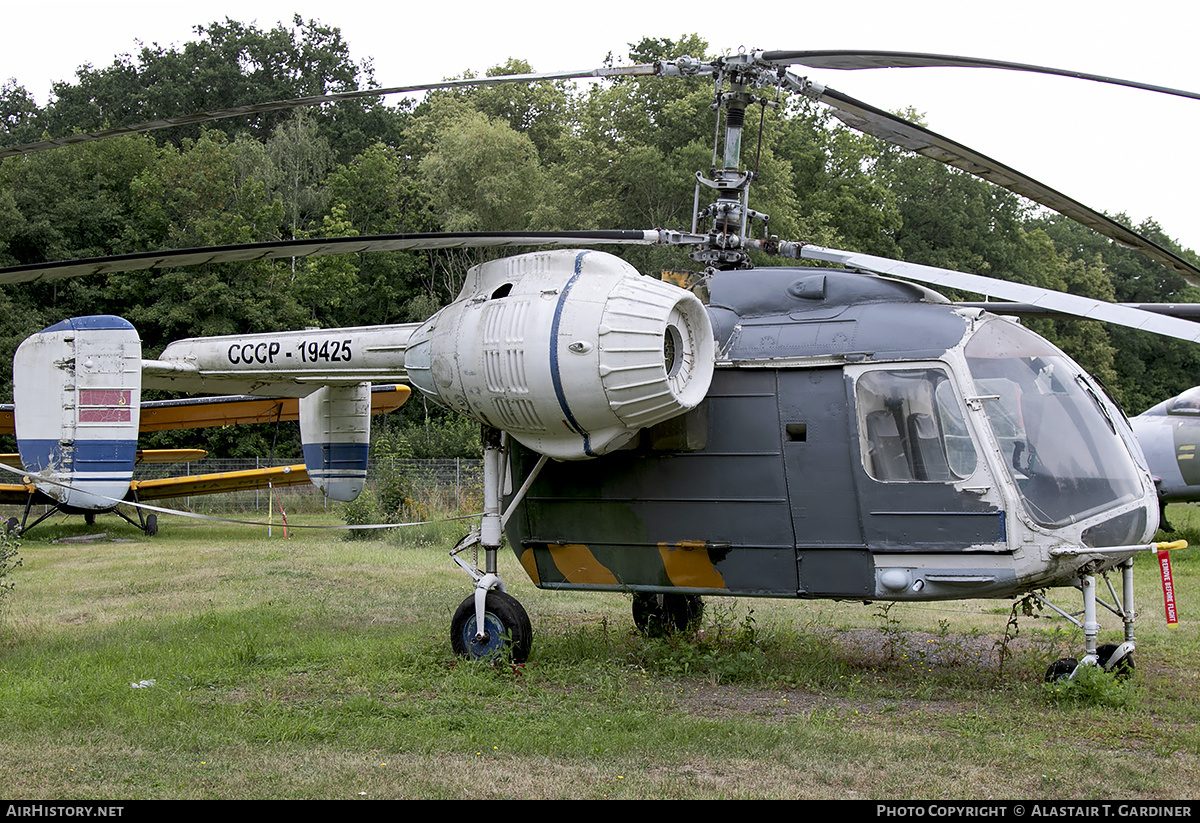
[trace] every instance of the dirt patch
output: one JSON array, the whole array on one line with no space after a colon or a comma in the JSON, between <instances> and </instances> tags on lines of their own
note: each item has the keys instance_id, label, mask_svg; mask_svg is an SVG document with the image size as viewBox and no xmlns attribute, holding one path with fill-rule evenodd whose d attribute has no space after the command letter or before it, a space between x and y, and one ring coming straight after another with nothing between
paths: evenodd
<instances>
[{"instance_id":1,"label":"dirt patch","mask_svg":"<svg viewBox=\"0 0 1200 823\"><path fill-rule=\"evenodd\" d=\"M1008 662L1003 659L1002 639L990 634L952 634L915 631L889 632L878 629L863 628L841 630L827 629L820 633L828 640L853 655L855 660L869 666L925 664L929 666L970 666L980 670L998 673L1016 657L1034 654L1057 657L1077 655L1066 642L1053 643L1053 648L1044 640L1036 644L1022 637L1009 638L1003 647L1009 655Z\"/></svg>"},{"instance_id":2,"label":"dirt patch","mask_svg":"<svg viewBox=\"0 0 1200 823\"><path fill-rule=\"evenodd\" d=\"M1030 641L1020 637L1009 639L1007 646L1011 656L1006 663L1001 661L1000 640L991 635L894 632L867 629L819 630L824 641L838 649L840 658L852 663L857 671L875 672L880 679L905 668L921 677L948 668L971 670L989 677L1029 677L1028 667L1020 673L1012 660L1051 659L1078 654L1067 642ZM919 712L931 715L949 715L975 711L978 707L974 701L936 698L857 699L838 689L837 695L795 688L759 689L726 684L693 684L680 691L679 706L692 715L716 719L733 716L746 716L772 723L811 717L815 714L860 715Z\"/></svg>"}]
</instances>

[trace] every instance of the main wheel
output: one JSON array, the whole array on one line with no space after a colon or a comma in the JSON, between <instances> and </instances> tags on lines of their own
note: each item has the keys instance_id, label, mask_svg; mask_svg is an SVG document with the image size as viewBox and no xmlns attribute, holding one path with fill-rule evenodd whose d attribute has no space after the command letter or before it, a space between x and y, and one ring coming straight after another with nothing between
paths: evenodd
<instances>
[{"instance_id":1,"label":"main wheel","mask_svg":"<svg viewBox=\"0 0 1200 823\"><path fill-rule=\"evenodd\" d=\"M506 658L517 664L523 663L527 660L532 644L532 628L528 615L517 600L503 592L492 590L486 596L483 633L478 632L474 594L463 601L455 612L451 625L451 643L455 654L473 659Z\"/></svg>"},{"instance_id":2,"label":"main wheel","mask_svg":"<svg viewBox=\"0 0 1200 823\"><path fill-rule=\"evenodd\" d=\"M651 637L659 637L679 631L684 631L698 624L703 612L703 602L700 596L665 593L659 594L638 592L634 594L632 609L635 625L641 634Z\"/></svg>"}]
</instances>

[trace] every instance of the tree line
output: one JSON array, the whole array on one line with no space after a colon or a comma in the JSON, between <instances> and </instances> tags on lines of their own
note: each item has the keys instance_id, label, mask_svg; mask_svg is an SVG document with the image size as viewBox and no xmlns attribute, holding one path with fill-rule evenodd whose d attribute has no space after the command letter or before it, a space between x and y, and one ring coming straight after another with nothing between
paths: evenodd
<instances>
[{"instance_id":1,"label":"tree line","mask_svg":"<svg viewBox=\"0 0 1200 823\"><path fill-rule=\"evenodd\" d=\"M712 166L712 90L707 80L624 79L594 86L555 81L430 92L420 99L358 101L267 113L85 144L0 160L0 265L277 239L440 231L690 227L694 174ZM771 215L772 234L1120 301L1193 302L1198 297L1180 276L989 183L836 125L818 106L793 99L766 113L762 136L746 131L757 164L752 206ZM180 337L418 321L454 296L467 268L484 259L482 251L380 253L221 264L6 287L0 294L0 396L11 397L11 353L26 335L67 317L104 312L124 316L138 328L147 357ZM0 86L0 146L188 113L377 86L369 61L356 62L337 28L298 18L268 30L230 20L195 27L196 39L180 47L147 46L102 68L81 67L74 81L54 84L51 100L40 105L13 79ZM1190 344L1085 321L1041 320L1029 322L1098 377L1132 414L1199 382L1200 353ZM416 401L379 439L393 453L469 450L471 438ZM299 449L293 434L282 444L265 430L161 435L162 443L197 442L222 456ZM630 43L625 59L634 64L707 53L707 44L695 35ZM618 252L645 273L695 266L680 249L630 248ZM1150 221L1134 228L1190 260L1197 260ZM488 74L530 73L529 64L513 58Z\"/></svg>"}]
</instances>

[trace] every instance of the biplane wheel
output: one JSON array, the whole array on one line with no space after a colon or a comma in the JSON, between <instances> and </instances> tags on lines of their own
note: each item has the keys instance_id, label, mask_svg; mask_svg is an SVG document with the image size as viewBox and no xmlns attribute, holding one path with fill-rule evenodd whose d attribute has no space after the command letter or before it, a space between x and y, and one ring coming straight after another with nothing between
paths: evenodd
<instances>
[{"instance_id":1,"label":"biplane wheel","mask_svg":"<svg viewBox=\"0 0 1200 823\"><path fill-rule=\"evenodd\" d=\"M4 521L5 530L7 534L12 535L20 532L18 519L14 517L10 517Z\"/></svg>"},{"instance_id":2,"label":"biplane wheel","mask_svg":"<svg viewBox=\"0 0 1200 823\"><path fill-rule=\"evenodd\" d=\"M1045 677L1046 683L1052 683L1061 680L1069 679L1078 666L1078 662L1076 658L1063 658L1056 661L1048 667Z\"/></svg>"},{"instance_id":3,"label":"biplane wheel","mask_svg":"<svg viewBox=\"0 0 1200 823\"><path fill-rule=\"evenodd\" d=\"M474 595L467 597L456 610L451 623L451 636L452 648L457 655L473 659L504 657L519 665L527 660L532 644L532 627L527 613L518 601L505 593L493 590L487 593L485 604L484 630L483 637L477 637L477 620Z\"/></svg>"},{"instance_id":4,"label":"biplane wheel","mask_svg":"<svg viewBox=\"0 0 1200 823\"><path fill-rule=\"evenodd\" d=\"M84 520L85 524L90 526L95 524L96 518L95 513L91 512L84 513Z\"/></svg>"},{"instance_id":5,"label":"biplane wheel","mask_svg":"<svg viewBox=\"0 0 1200 823\"><path fill-rule=\"evenodd\" d=\"M661 637L675 632L688 630L698 624L703 612L703 602L700 596L665 593L659 594L638 592L634 594L632 609L635 625L641 634L651 637Z\"/></svg>"},{"instance_id":6,"label":"biplane wheel","mask_svg":"<svg viewBox=\"0 0 1200 823\"><path fill-rule=\"evenodd\" d=\"M1135 668L1132 654L1127 655L1110 668L1109 661L1118 648L1117 644L1104 644L1097 649L1098 660L1101 667L1119 679L1126 679L1134 674Z\"/></svg>"},{"instance_id":7,"label":"biplane wheel","mask_svg":"<svg viewBox=\"0 0 1200 823\"><path fill-rule=\"evenodd\" d=\"M157 518L155 514L151 514L146 517L144 530L146 535L152 537L156 535L158 530L157 527Z\"/></svg>"}]
</instances>

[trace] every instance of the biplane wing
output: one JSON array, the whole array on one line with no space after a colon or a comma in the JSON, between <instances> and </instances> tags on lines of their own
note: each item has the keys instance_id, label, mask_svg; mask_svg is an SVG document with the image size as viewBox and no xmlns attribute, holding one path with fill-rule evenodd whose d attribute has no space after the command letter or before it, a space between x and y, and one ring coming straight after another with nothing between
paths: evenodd
<instances>
[{"instance_id":1,"label":"biplane wing","mask_svg":"<svg viewBox=\"0 0 1200 823\"><path fill-rule=\"evenodd\" d=\"M139 429L141 433L169 430L297 421L300 417L299 400L295 398L268 398L246 395L190 398L175 400L142 402ZM372 385L370 398L372 415L396 411L406 402L412 391L405 385Z\"/></svg>"},{"instance_id":2,"label":"biplane wing","mask_svg":"<svg viewBox=\"0 0 1200 823\"><path fill-rule=\"evenodd\" d=\"M139 433L200 428L297 421L300 417L298 400L294 398L268 398L245 395L238 395L141 402L140 408ZM382 414L398 410L409 398L412 390L402 385L372 385L371 390L371 415ZM184 462L201 459L205 454L200 450L177 449L138 450L138 463ZM0 435L15 435L14 404L0 404ZM2 454L0 462L20 468L18 454Z\"/></svg>"},{"instance_id":3,"label":"biplane wing","mask_svg":"<svg viewBox=\"0 0 1200 823\"><path fill-rule=\"evenodd\" d=\"M201 449L148 449L136 451L136 465L149 464L181 463L202 460L208 453ZM53 505L55 501L41 494L33 481L19 483L0 483L0 504L25 505L31 501L35 504L40 502ZM0 454L0 464L21 471L25 471L18 452ZM193 479L191 478L167 478L161 481L152 481L159 485L154 488L166 487L171 481ZM214 493L227 490L241 490L241 485L228 489L214 489L208 492L183 492L182 494ZM13 434L11 427L11 408L6 411L10 429L2 433ZM307 473L303 472L303 482L308 482ZM183 495L160 495L160 497L171 497ZM266 482L258 488L266 488Z\"/></svg>"},{"instance_id":4,"label":"biplane wing","mask_svg":"<svg viewBox=\"0 0 1200 823\"><path fill-rule=\"evenodd\" d=\"M135 461L136 465L153 464L182 463L202 460L207 455L207 451L202 449L142 449L137 451ZM0 464L24 471L19 453L0 454Z\"/></svg>"},{"instance_id":5,"label":"biplane wing","mask_svg":"<svg viewBox=\"0 0 1200 823\"><path fill-rule=\"evenodd\" d=\"M304 463L285 466L137 481L132 481L130 494L135 495L139 501L155 500L238 491L242 491L309 484L311 481Z\"/></svg>"},{"instance_id":6,"label":"biplane wing","mask_svg":"<svg viewBox=\"0 0 1200 823\"><path fill-rule=\"evenodd\" d=\"M302 463L292 465L131 481L129 491L124 502L142 502L231 492L306 485L311 482L306 466ZM0 504L16 505L39 504L55 505L57 501L41 492L35 483L0 483ZM15 455L7 454L0 461L7 465L13 465ZM177 450L182 451L198 452L201 458L204 454L203 450Z\"/></svg>"}]
</instances>

